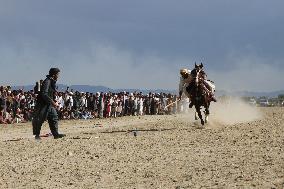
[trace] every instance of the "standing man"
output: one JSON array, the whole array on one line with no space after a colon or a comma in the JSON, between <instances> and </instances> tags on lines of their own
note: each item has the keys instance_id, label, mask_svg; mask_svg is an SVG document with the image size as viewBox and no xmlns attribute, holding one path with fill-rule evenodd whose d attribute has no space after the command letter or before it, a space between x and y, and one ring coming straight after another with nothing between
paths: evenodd
<instances>
[{"instance_id":1,"label":"standing man","mask_svg":"<svg viewBox=\"0 0 284 189\"><path fill-rule=\"evenodd\" d=\"M101 92L98 97L98 104L99 118L104 118L104 114L105 104L104 94L105 93Z\"/></svg>"},{"instance_id":2,"label":"standing man","mask_svg":"<svg viewBox=\"0 0 284 189\"><path fill-rule=\"evenodd\" d=\"M58 104L55 100L56 84L57 79L58 81L60 70L57 68L51 68L49 71L49 75L45 76L47 77L43 82L38 96L32 123L33 129L33 134L35 135L35 139L40 140L40 133L41 127L45 120L47 119L49 124L50 129L55 139L61 138L67 135L57 133L59 132L58 131L58 115L56 109L59 105Z\"/></svg>"}]
</instances>

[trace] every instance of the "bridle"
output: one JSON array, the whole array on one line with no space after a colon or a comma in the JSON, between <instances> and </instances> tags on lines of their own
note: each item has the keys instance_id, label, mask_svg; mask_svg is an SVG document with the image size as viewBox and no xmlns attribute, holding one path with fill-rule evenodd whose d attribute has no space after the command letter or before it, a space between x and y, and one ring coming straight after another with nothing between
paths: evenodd
<instances>
[{"instance_id":1,"label":"bridle","mask_svg":"<svg viewBox=\"0 0 284 189\"><path fill-rule=\"evenodd\" d=\"M199 85L200 79L200 75L201 69L195 69L193 75L192 74L193 78L192 76L194 83L195 81L195 86L198 87Z\"/></svg>"}]
</instances>

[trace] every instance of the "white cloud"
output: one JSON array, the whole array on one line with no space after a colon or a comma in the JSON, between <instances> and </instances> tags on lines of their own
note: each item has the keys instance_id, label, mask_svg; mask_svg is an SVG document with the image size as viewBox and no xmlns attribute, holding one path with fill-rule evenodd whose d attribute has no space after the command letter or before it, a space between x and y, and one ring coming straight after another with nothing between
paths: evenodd
<instances>
[{"instance_id":1,"label":"white cloud","mask_svg":"<svg viewBox=\"0 0 284 189\"><path fill-rule=\"evenodd\" d=\"M171 64L165 59L155 56L140 56L124 50L120 50L111 45L92 45L91 49L88 53L80 52L68 58L69 66L73 68L77 66L76 70L74 69L68 69L63 75L66 78L63 80L74 83L97 85L105 85L114 88L143 88L154 89L158 88L167 89L177 89L178 74L179 66L175 63ZM76 78L73 77L74 71L76 72Z\"/></svg>"},{"instance_id":2,"label":"white cloud","mask_svg":"<svg viewBox=\"0 0 284 189\"><path fill-rule=\"evenodd\" d=\"M112 45L103 45L94 43L90 46L78 52L74 52L67 49L63 50L55 55L48 52L41 48L39 44L33 43L29 43L19 48L0 47L0 66L6 69L0 76L1 84L10 85L19 85L32 84L37 80L44 77L50 67L58 67L62 69L61 76L59 83L70 84L78 84L103 85L114 88L143 88L154 89L158 88L167 89L176 89L177 85L179 68L176 62L171 63L164 59L156 56L143 56L135 55L125 50L120 50Z\"/></svg>"},{"instance_id":3,"label":"white cloud","mask_svg":"<svg viewBox=\"0 0 284 189\"><path fill-rule=\"evenodd\" d=\"M75 84L102 85L113 88L169 89L177 89L179 78L179 69L186 67L190 69L194 64L193 58L181 59L169 59L164 57L153 55L140 55L127 50L122 50L111 44L93 43L77 51L67 49L63 49L56 53L52 53L44 48L38 43L32 41L16 48L0 46L0 65L2 71L0 77L1 85L21 85L32 84L36 81L45 77L50 67L58 67L62 69L61 76L59 83L68 84L68 85ZM229 56L223 64L228 63L234 65L234 69L218 71L205 68L209 79L215 81L217 90L222 89L233 91L237 90L264 91L278 90L283 89L282 83L284 83L283 72L278 65L274 62L274 66L270 65L268 60L262 59L255 56L234 54Z\"/></svg>"},{"instance_id":4,"label":"white cloud","mask_svg":"<svg viewBox=\"0 0 284 189\"><path fill-rule=\"evenodd\" d=\"M254 56L250 55L239 55L237 56L230 56L227 61L234 65L234 69L229 70L220 72L216 71L211 73L212 78L216 81L217 88L232 91L242 90L255 91L264 91L283 90L283 84L284 80L283 76L283 68L278 66L282 64L277 64L277 62L271 62L268 60Z\"/></svg>"}]
</instances>

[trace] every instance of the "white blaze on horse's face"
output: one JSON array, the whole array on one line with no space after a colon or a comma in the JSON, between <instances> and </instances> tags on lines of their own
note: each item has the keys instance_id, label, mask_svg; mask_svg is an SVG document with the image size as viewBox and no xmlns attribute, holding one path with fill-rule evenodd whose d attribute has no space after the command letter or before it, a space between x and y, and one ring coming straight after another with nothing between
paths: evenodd
<instances>
[{"instance_id":1,"label":"white blaze on horse's face","mask_svg":"<svg viewBox=\"0 0 284 189\"><path fill-rule=\"evenodd\" d=\"M200 70L199 69L196 73L195 82L198 87L199 84L199 74Z\"/></svg>"}]
</instances>

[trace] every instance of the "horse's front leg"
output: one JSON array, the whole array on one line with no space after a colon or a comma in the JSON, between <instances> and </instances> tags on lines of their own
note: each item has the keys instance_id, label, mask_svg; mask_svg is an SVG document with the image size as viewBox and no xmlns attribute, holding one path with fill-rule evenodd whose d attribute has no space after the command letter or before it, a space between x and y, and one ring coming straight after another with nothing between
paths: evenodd
<instances>
[{"instance_id":1,"label":"horse's front leg","mask_svg":"<svg viewBox=\"0 0 284 189\"><path fill-rule=\"evenodd\" d=\"M197 112L199 117L201 121L201 124L204 125L204 122L201 111L201 107L199 106L195 106L196 110L196 112Z\"/></svg>"},{"instance_id":2,"label":"horse's front leg","mask_svg":"<svg viewBox=\"0 0 284 189\"><path fill-rule=\"evenodd\" d=\"M199 116L198 118L198 114L196 110L195 113L195 120L198 120Z\"/></svg>"},{"instance_id":3,"label":"horse's front leg","mask_svg":"<svg viewBox=\"0 0 284 189\"><path fill-rule=\"evenodd\" d=\"M209 108L210 107L206 107L205 110L205 123L208 123L209 119L209 113L210 115Z\"/></svg>"}]
</instances>

